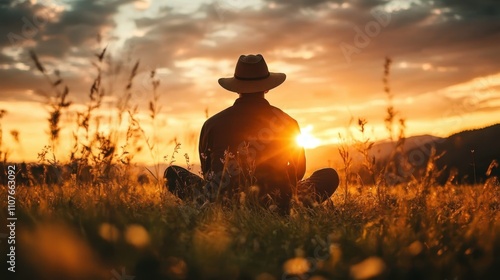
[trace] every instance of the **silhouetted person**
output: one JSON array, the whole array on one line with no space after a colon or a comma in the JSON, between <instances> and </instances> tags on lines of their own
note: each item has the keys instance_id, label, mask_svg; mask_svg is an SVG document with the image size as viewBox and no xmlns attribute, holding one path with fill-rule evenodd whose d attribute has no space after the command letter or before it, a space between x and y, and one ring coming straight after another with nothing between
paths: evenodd
<instances>
[{"instance_id":1,"label":"silhouetted person","mask_svg":"<svg viewBox=\"0 0 500 280\"><path fill-rule=\"evenodd\" d=\"M200 137L199 148L203 179L178 166L170 166L165 172L168 189L182 199L201 197L213 201L223 198L235 198L242 192L255 196L260 203L266 205L274 204L284 213L288 212L291 200L294 196L306 204L320 203L329 198L337 188L339 181L336 171L330 168L318 170L308 179L303 180L306 164L304 149L296 144L296 138L300 133L299 125L295 120L281 110L269 104L264 96L269 90L278 86L285 81L286 75L282 73L270 73L262 55L241 55L237 63L234 77L219 79L219 84L225 89L240 94L233 105L208 119L203 126Z\"/></svg>"}]
</instances>

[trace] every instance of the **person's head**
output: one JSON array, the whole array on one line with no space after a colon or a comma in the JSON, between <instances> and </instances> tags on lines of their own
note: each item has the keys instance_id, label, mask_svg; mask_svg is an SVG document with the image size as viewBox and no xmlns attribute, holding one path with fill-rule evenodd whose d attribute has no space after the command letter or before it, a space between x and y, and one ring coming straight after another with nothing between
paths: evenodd
<instances>
[{"instance_id":1,"label":"person's head","mask_svg":"<svg viewBox=\"0 0 500 280\"><path fill-rule=\"evenodd\" d=\"M243 93L238 93L240 98L244 98L242 97L249 98L264 98L265 94L268 93L268 90L264 91L257 92Z\"/></svg>"},{"instance_id":2,"label":"person's head","mask_svg":"<svg viewBox=\"0 0 500 280\"><path fill-rule=\"evenodd\" d=\"M241 55L239 58L235 68L234 76L229 78L220 78L218 81L221 86L227 90L246 96L249 94L262 95L262 96L270 90L278 86L284 82L286 78L285 73L279 73L269 72L267 65L262 55L258 54L256 55Z\"/></svg>"}]
</instances>

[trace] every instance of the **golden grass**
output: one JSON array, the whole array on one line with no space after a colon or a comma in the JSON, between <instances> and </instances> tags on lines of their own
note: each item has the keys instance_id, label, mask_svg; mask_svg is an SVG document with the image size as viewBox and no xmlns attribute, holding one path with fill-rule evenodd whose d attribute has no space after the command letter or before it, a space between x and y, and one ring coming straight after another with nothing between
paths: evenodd
<instances>
[{"instance_id":1,"label":"golden grass","mask_svg":"<svg viewBox=\"0 0 500 280\"><path fill-rule=\"evenodd\" d=\"M106 69L113 68L105 62L105 49L98 54L94 64L97 73L90 92L86 110L78 112L70 163L76 163L76 169L70 178L50 184L19 185L16 193L18 225L17 279L136 279L368 279L494 279L500 272L500 185L494 176L483 184L457 186L449 183L443 186L434 183L437 171L432 169L432 156L426 176L420 180L408 177L397 183L385 181L383 173L405 167L405 161L392 161L380 170L367 152L371 145L368 138L355 141L374 184L361 185L350 180L351 156L347 147L341 147L340 153L344 163L342 187L334 194L329 203L313 208L294 206L289 216L282 216L244 200L231 206L209 203L200 207L192 201L180 202L164 188L159 168L160 158L156 135L148 138L136 117L137 107L131 106L130 93L139 64L135 63L121 92L118 122L126 115L129 121L125 133L111 130L106 133L99 132L100 120L95 114L106 91L102 86ZM60 127L59 118L71 104L67 99L70 91L56 71L56 79L51 78L37 57L31 53L36 66L48 80L56 93L49 99L49 142L51 146L40 153L40 161L57 168L61 164L53 154ZM150 151L156 169L147 171L155 180L141 185L133 168L133 158L144 146ZM152 126L160 110L157 88L159 83L153 70L150 75L153 93L149 107ZM397 112L389 104L386 121L389 134L393 139L393 125ZM385 63L384 88L390 101L392 97L388 81L390 62L388 58ZM398 146L404 141L404 119L399 120ZM367 121L359 117L358 124L363 134ZM7 158L0 141L0 155L5 165ZM7 197L7 188L0 188L0 197ZM1 211L0 219L6 221L5 211ZM7 243L2 240L0 246L6 250ZM7 254L2 254L0 260L5 263Z\"/></svg>"}]
</instances>

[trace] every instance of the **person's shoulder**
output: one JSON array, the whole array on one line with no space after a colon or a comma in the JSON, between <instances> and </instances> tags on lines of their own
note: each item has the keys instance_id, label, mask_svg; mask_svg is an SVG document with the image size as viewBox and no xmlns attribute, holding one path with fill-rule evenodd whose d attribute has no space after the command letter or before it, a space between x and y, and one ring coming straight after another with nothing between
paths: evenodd
<instances>
[{"instance_id":1,"label":"person's shoulder","mask_svg":"<svg viewBox=\"0 0 500 280\"><path fill-rule=\"evenodd\" d=\"M288 114L286 113L281 109L277 107L270 104L269 107L270 105L271 110L272 110L277 113L284 114L288 116Z\"/></svg>"},{"instance_id":2,"label":"person's shoulder","mask_svg":"<svg viewBox=\"0 0 500 280\"><path fill-rule=\"evenodd\" d=\"M275 106L271 105L270 104L271 110L277 117L278 117L289 120L291 122L297 123L297 121L292 117L281 109Z\"/></svg>"},{"instance_id":3,"label":"person's shoulder","mask_svg":"<svg viewBox=\"0 0 500 280\"><path fill-rule=\"evenodd\" d=\"M232 110L232 106L231 106L217 113L210 117L205 121L205 125L210 125L208 124L214 123L226 118L228 114L231 114Z\"/></svg>"}]
</instances>

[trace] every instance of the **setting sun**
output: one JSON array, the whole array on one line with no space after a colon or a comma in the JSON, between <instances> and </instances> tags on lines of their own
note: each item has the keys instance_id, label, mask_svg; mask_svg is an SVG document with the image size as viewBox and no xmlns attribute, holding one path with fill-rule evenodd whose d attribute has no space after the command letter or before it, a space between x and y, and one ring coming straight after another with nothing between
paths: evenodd
<instances>
[{"instance_id":1,"label":"setting sun","mask_svg":"<svg viewBox=\"0 0 500 280\"><path fill-rule=\"evenodd\" d=\"M312 135L311 132L313 129L313 125L309 125L302 129L301 130L301 134L297 136L296 140L298 145L305 148L315 148L319 146L321 141L317 138Z\"/></svg>"}]
</instances>

